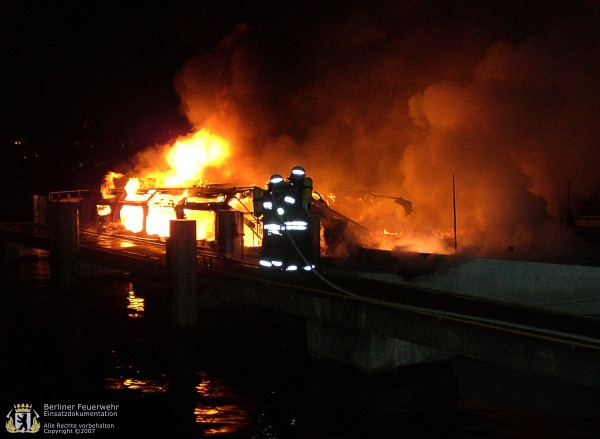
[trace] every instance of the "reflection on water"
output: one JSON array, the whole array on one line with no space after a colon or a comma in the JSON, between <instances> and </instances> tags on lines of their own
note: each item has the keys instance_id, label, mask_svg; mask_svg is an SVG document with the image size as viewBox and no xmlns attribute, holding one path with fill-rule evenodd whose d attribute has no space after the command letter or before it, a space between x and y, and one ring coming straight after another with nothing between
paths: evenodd
<instances>
[{"instance_id":1,"label":"reflection on water","mask_svg":"<svg viewBox=\"0 0 600 439\"><path fill-rule=\"evenodd\" d=\"M128 295L128 299L129 303L127 307L130 311L128 314L129 317L134 318L139 318L143 316L144 306L144 298L136 297L133 287L133 283L127 283Z\"/></svg>"},{"instance_id":2,"label":"reflection on water","mask_svg":"<svg viewBox=\"0 0 600 439\"><path fill-rule=\"evenodd\" d=\"M211 379L205 371L196 373L201 380L196 386L196 391L199 397L194 413L196 422L203 425L203 431L206 436L214 436L234 433L242 427L253 423L251 411L247 408L252 405L247 401L242 400L237 391L234 387L223 384L217 379Z\"/></svg>"},{"instance_id":3,"label":"reflection on water","mask_svg":"<svg viewBox=\"0 0 600 439\"><path fill-rule=\"evenodd\" d=\"M253 405L250 401L244 400L234 386L225 384L216 377L210 378L208 371L195 371L193 377L195 384L194 390L196 403L193 412L195 422L200 425L205 436L214 436L232 434L256 422L252 418L254 411L250 409ZM171 391L169 379L166 375L162 374L155 378L140 377L141 371L133 366L123 366L116 369L121 376L104 378L104 385L107 390L114 391L148 394L166 393Z\"/></svg>"},{"instance_id":4,"label":"reflection on water","mask_svg":"<svg viewBox=\"0 0 600 439\"><path fill-rule=\"evenodd\" d=\"M49 259L49 252L42 250L18 247L8 250L17 260L13 259L3 262L5 269L11 270L11 276L4 276L2 284L7 285L11 284L17 286L36 287L45 287L50 278ZM1 250L7 251L5 248ZM15 263L19 261L22 263Z\"/></svg>"},{"instance_id":5,"label":"reflection on water","mask_svg":"<svg viewBox=\"0 0 600 439\"><path fill-rule=\"evenodd\" d=\"M160 380L150 379L120 378L105 378L105 388L113 390L138 390L144 393L153 393L166 392L167 388L167 383Z\"/></svg>"}]
</instances>

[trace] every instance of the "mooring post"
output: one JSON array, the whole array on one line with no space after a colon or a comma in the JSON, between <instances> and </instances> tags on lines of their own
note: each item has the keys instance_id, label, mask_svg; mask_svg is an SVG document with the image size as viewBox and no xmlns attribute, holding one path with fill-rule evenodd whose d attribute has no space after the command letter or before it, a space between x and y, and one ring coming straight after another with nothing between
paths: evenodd
<instances>
[{"instance_id":1,"label":"mooring post","mask_svg":"<svg viewBox=\"0 0 600 439\"><path fill-rule=\"evenodd\" d=\"M167 241L167 267L169 279L168 293L168 301L171 321L176 328L183 329L193 328L197 325L198 299L196 251L196 220L179 219L170 221L170 235Z\"/></svg>"},{"instance_id":2,"label":"mooring post","mask_svg":"<svg viewBox=\"0 0 600 439\"><path fill-rule=\"evenodd\" d=\"M47 223L48 199L48 195L33 195L33 219L34 223Z\"/></svg>"},{"instance_id":3,"label":"mooring post","mask_svg":"<svg viewBox=\"0 0 600 439\"><path fill-rule=\"evenodd\" d=\"M68 292L73 290L78 286L79 280L79 265L78 257L79 235L79 213L77 205L70 203L58 203L58 208L55 235L54 247L51 253L50 263L51 273L51 279L55 289L59 292Z\"/></svg>"}]
</instances>

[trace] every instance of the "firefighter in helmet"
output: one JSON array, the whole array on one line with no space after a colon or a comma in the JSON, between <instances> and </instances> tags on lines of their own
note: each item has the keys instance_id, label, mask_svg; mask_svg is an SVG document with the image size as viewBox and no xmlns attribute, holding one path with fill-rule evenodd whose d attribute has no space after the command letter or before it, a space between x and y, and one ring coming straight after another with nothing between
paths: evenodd
<instances>
[{"instance_id":1,"label":"firefighter in helmet","mask_svg":"<svg viewBox=\"0 0 600 439\"><path fill-rule=\"evenodd\" d=\"M271 268L278 268L283 267L282 248L285 243L283 233L283 215L285 212L282 207L283 199L284 196L283 191L285 184L284 178L280 174L275 174L270 177L266 190L262 193L260 209L255 208L255 213L257 210L263 215L263 239L259 262L262 267Z\"/></svg>"},{"instance_id":2,"label":"firefighter in helmet","mask_svg":"<svg viewBox=\"0 0 600 439\"><path fill-rule=\"evenodd\" d=\"M290 272L301 270L310 272L314 267L315 254L313 230L308 212L312 199L312 179L306 176L306 171L301 166L295 166L286 181L278 174L273 175L269 182L268 189L264 192L262 200L263 228L263 245L259 262L262 267L273 268Z\"/></svg>"},{"instance_id":3,"label":"firefighter in helmet","mask_svg":"<svg viewBox=\"0 0 600 439\"><path fill-rule=\"evenodd\" d=\"M312 179L306 176L306 172L304 168L300 166L295 166L292 170L286 182L284 201L286 205L286 215L284 223L286 235L288 239L286 256L285 260L286 270L291 271L300 270L309 271L314 268L314 239L311 219L308 213L312 200Z\"/></svg>"}]
</instances>

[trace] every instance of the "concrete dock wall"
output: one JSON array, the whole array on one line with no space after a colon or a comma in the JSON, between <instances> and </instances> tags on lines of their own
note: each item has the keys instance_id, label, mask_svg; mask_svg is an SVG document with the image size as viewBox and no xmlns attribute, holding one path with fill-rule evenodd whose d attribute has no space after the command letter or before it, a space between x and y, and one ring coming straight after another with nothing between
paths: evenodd
<instances>
[{"instance_id":1,"label":"concrete dock wall","mask_svg":"<svg viewBox=\"0 0 600 439\"><path fill-rule=\"evenodd\" d=\"M590 315L600 315L600 267L556 264L482 258L478 258L460 262L451 262L441 270L431 274L416 277L408 281L403 279L400 275L373 273L365 273L360 276L396 283L460 294L509 303L570 313Z\"/></svg>"}]
</instances>

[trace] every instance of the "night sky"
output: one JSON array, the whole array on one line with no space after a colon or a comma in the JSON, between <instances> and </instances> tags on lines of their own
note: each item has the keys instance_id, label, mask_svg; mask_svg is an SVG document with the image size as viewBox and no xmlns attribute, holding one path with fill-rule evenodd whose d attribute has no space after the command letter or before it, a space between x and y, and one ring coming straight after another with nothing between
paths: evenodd
<instances>
[{"instance_id":1,"label":"night sky","mask_svg":"<svg viewBox=\"0 0 600 439\"><path fill-rule=\"evenodd\" d=\"M295 69L280 51L293 36L288 28L291 21L296 26L315 15L329 14L328 7L310 12L310 3L286 6L284 2L163 1L159 2L117 1L24 1L9 1L2 4L0 22L2 63L0 67L2 110L0 133L3 149L3 165L12 177L31 173L32 184L41 191L71 189L76 180L89 184L86 177L102 175L115 164L124 161L143 148L168 142L192 129L180 105L174 82L189 59L211 55L242 25L256 29L254 37L275 53L275 70ZM19 172L15 172L15 162L19 162Z\"/></svg>"},{"instance_id":2,"label":"night sky","mask_svg":"<svg viewBox=\"0 0 600 439\"><path fill-rule=\"evenodd\" d=\"M432 54L455 42L457 34L472 32L464 26L471 26L484 42L500 37L518 41L534 31L548 7L546 2L488 2L484 7L478 2L431 2L429 6L422 6L422 2L384 2L178 1L147 2L125 1L9 1L2 4L1 18L2 88L3 114L0 127L3 143L17 139L35 144L45 152L67 149L76 141L92 141L123 158L131 153L120 149L136 150L153 144L166 142L189 129L186 116L179 111L180 99L173 85L184 64L194 58L210 57L215 66L207 68L213 72L221 68L218 51L230 40L239 47L252 48L256 66L269 76L268 99L282 118L276 130L300 137L306 128L290 122L289 110L276 107L289 103L300 88L313 79L313 52L328 27L347 40L345 47L350 50L365 27L381 26L398 34L422 28L426 38L415 37L412 58L422 49ZM347 17L360 21L344 29L339 28ZM244 41L233 42L240 29L245 29ZM340 41L322 41L333 50ZM440 33L440 26L447 26L447 37ZM351 69L357 60L348 60ZM382 50L379 42L372 50ZM391 29L392 24L404 29Z\"/></svg>"},{"instance_id":3,"label":"night sky","mask_svg":"<svg viewBox=\"0 0 600 439\"><path fill-rule=\"evenodd\" d=\"M234 146L234 167L226 174L238 176L240 184L257 184L273 172L285 172L293 165L304 163L322 192L351 190L400 196L413 202L414 214L409 218L379 206L352 218L370 223L388 215L407 231L438 229L449 218L450 180L455 176L464 238L488 248L518 244L531 247L550 231L562 242L569 241L553 222L565 220L568 186L576 200L590 199L600 192L600 37L600 7L596 1L506 1L304 1L175 1L153 2L109 1L3 1L0 27L2 60L0 71L3 112L0 122L4 174L3 188L23 177L31 193L93 186L108 170L139 170L139 153L204 127L228 138Z\"/></svg>"}]
</instances>

